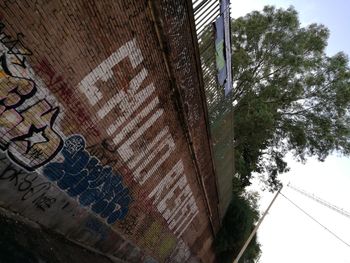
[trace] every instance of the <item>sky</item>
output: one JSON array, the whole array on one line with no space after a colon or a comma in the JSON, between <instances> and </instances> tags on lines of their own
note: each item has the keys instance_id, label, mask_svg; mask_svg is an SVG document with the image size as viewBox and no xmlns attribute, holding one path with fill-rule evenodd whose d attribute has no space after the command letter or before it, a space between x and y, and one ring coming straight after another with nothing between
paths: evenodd
<instances>
[{"instance_id":1,"label":"sky","mask_svg":"<svg viewBox=\"0 0 350 263\"><path fill-rule=\"evenodd\" d=\"M350 247L340 241L300 211L280 194L258 231L258 239L262 246L262 255L258 263L327 263L331 262L338 263L350 263ZM296 187L316 196L350 213L350 159L334 154L321 163L314 159L309 160L305 165L295 162L290 158L288 162L291 169L289 173L279 176L285 185L281 192L345 242L350 244L350 218L344 216L287 187L288 181ZM298 12L302 27L311 23L322 23L330 29L330 36L326 52L330 56L341 50L350 55L350 21L349 17L350 5L350 0L254 0L231 0L231 15L235 18L242 16L254 10L262 10L263 6L268 5L285 8L293 5ZM264 212L274 195L266 192L261 192L260 209ZM255 190L261 188L257 180L251 188Z\"/></svg>"}]
</instances>

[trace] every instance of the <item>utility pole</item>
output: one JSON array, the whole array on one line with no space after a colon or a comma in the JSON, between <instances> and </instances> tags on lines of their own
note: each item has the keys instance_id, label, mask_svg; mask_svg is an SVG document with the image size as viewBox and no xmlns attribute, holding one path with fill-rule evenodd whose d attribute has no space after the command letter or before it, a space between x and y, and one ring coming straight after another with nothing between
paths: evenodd
<instances>
[{"instance_id":1,"label":"utility pole","mask_svg":"<svg viewBox=\"0 0 350 263\"><path fill-rule=\"evenodd\" d=\"M272 205L281 191L283 187L283 184L276 194L268 207L261 218L259 220L257 224L252 232L246 241L244 245L236 258L233 262L234 263L238 263L239 260L243 254L250 242L252 238L253 238L262 222L264 219L266 215L270 209Z\"/></svg>"}]
</instances>

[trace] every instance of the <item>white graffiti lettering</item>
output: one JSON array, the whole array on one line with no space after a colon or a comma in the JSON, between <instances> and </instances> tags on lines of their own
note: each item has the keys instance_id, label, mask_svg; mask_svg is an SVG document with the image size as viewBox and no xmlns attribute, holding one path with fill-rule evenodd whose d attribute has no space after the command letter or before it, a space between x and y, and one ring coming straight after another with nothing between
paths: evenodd
<instances>
[{"instance_id":1,"label":"white graffiti lettering","mask_svg":"<svg viewBox=\"0 0 350 263\"><path fill-rule=\"evenodd\" d=\"M141 185L145 184L148 180L157 174L161 174L161 166L169 158L176 148L174 140L167 125L157 124L164 113L164 109L160 107L159 99L155 94L156 87L152 83L144 87L149 72L144 67L135 75L129 83L127 91L124 87L116 87L116 92L109 100L96 84L100 80L105 81L114 78L113 68L124 59L128 58L134 69L143 61L142 54L134 39L125 44L99 65L83 79L79 85L79 89L87 98L91 106L99 107L96 115L100 120L104 119L108 114L118 112L116 119L111 122L106 131L112 138L113 143L117 146L117 151L132 172L134 180ZM184 165L180 159L148 196L167 222L170 229L179 236L183 233L198 213L198 209L190 186L184 173ZM144 135L155 127L160 130L156 132L152 131L155 135L149 143L142 143ZM142 144L142 150L135 150ZM102 100L107 102L97 104Z\"/></svg>"}]
</instances>

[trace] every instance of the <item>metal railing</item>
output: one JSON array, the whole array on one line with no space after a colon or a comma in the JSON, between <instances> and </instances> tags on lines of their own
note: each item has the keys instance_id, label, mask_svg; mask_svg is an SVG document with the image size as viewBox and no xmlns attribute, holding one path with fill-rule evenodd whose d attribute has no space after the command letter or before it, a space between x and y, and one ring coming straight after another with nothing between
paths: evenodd
<instances>
[{"instance_id":1,"label":"metal railing","mask_svg":"<svg viewBox=\"0 0 350 263\"><path fill-rule=\"evenodd\" d=\"M211 135L214 163L217 179L220 204L219 203L220 216L223 217L230 202L232 197L232 180L234 173L233 138L234 134L233 127L233 111L232 100L230 96L225 96L224 91L224 87L219 85L217 79L215 41L215 35L213 23L220 15L220 0L192 0L196 31L198 42L202 72L203 73L204 87L208 111L209 123Z\"/></svg>"}]
</instances>

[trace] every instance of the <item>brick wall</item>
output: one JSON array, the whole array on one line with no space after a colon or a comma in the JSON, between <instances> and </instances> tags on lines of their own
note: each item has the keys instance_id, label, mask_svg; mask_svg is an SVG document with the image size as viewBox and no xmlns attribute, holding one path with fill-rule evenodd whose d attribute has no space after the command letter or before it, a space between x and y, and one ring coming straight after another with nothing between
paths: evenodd
<instances>
[{"instance_id":1,"label":"brick wall","mask_svg":"<svg viewBox=\"0 0 350 263\"><path fill-rule=\"evenodd\" d=\"M213 262L212 239L219 226L217 207L218 201L205 121L204 110L190 22L190 3L181 0L147 1L134 0L124 1L107 0L103 1L19 1L1 1L0 50L1 57L0 85L0 205L62 233L69 238L129 262Z\"/></svg>"}]
</instances>

